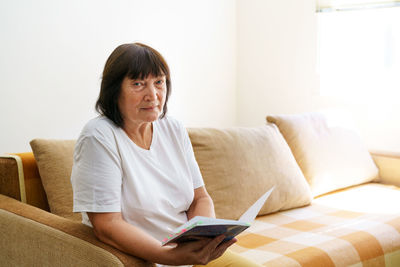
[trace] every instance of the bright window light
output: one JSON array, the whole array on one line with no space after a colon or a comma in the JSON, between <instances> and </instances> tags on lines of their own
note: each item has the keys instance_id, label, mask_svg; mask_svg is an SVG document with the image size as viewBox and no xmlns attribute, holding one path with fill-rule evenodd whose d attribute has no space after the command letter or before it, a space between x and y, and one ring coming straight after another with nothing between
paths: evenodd
<instances>
[{"instance_id":1,"label":"bright window light","mask_svg":"<svg viewBox=\"0 0 400 267\"><path fill-rule=\"evenodd\" d=\"M319 197L313 200L313 203L344 210L348 210L356 212L383 214L398 214L400 210L399 204L400 198L399 189L395 186L391 186L372 183L369 183L364 185L358 186L350 189L337 192Z\"/></svg>"},{"instance_id":2,"label":"bright window light","mask_svg":"<svg viewBox=\"0 0 400 267\"><path fill-rule=\"evenodd\" d=\"M390 8L383 8L334 12L327 12L317 13L318 19L318 70L320 77L320 94L324 96L332 96L349 99L372 99L379 97L394 99L400 97L400 6Z\"/></svg>"}]
</instances>

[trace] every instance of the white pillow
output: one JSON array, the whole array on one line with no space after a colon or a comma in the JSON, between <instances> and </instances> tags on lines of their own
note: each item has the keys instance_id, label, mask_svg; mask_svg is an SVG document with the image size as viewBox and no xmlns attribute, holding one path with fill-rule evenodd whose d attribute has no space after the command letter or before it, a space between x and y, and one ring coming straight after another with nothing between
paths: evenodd
<instances>
[{"instance_id":1,"label":"white pillow","mask_svg":"<svg viewBox=\"0 0 400 267\"><path fill-rule=\"evenodd\" d=\"M333 116L328 116L321 113L307 113L296 115L276 115L267 117L267 121L276 124L290 147L311 188L313 196L317 196L331 191L371 181L378 177L378 169L366 147L362 142L356 131L350 127L341 125L340 120L333 120ZM347 122L347 117L342 119Z\"/></svg>"}]
</instances>

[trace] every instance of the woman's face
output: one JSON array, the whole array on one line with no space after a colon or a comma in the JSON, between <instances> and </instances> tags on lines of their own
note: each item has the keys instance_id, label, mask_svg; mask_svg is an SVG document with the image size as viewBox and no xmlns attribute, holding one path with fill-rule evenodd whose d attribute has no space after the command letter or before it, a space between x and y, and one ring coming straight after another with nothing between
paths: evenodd
<instances>
[{"instance_id":1,"label":"woman's face","mask_svg":"<svg viewBox=\"0 0 400 267\"><path fill-rule=\"evenodd\" d=\"M118 105L125 125L128 124L139 124L145 122L152 122L158 119L163 110L167 90L166 85L166 79L165 75L157 77L150 75L142 79L132 79L125 77L121 85L121 92L118 101Z\"/></svg>"}]
</instances>

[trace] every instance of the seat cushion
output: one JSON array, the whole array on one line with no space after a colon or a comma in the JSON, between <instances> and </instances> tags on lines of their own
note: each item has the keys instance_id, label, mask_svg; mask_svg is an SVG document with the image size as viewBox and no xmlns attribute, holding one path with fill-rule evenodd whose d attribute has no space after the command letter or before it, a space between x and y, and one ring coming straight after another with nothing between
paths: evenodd
<instances>
[{"instance_id":1,"label":"seat cushion","mask_svg":"<svg viewBox=\"0 0 400 267\"><path fill-rule=\"evenodd\" d=\"M43 185L48 201L49 206L52 213L63 217L75 220L81 220L81 215L72 212L73 202L73 197L72 186L70 180L71 170L72 172L73 155L75 140L57 140L35 139L30 142L30 144L35 157Z\"/></svg>"},{"instance_id":2,"label":"seat cushion","mask_svg":"<svg viewBox=\"0 0 400 267\"><path fill-rule=\"evenodd\" d=\"M305 113L307 114L289 115L277 115L267 117L268 121L276 124L290 147L312 190L313 196L317 196L328 192L347 187L372 181L378 177L378 169L366 147L357 133L348 123L343 123L349 119L339 113L330 113L331 115L319 113Z\"/></svg>"},{"instance_id":3,"label":"seat cushion","mask_svg":"<svg viewBox=\"0 0 400 267\"><path fill-rule=\"evenodd\" d=\"M264 266L283 266L287 267L312 266L400 266L400 205L400 188L379 184L370 183L349 188L314 199L313 203L309 206L258 217L251 227L238 236L238 242L231 247L231 249L246 257L251 258Z\"/></svg>"},{"instance_id":4,"label":"seat cushion","mask_svg":"<svg viewBox=\"0 0 400 267\"><path fill-rule=\"evenodd\" d=\"M287 144L276 126L272 124L261 127L215 129L211 128L189 128L189 134L193 147L196 159L198 163L207 189L214 202L217 217L227 219L237 219L263 194L275 185L275 189L261 210L260 215L310 204L312 198L309 187Z\"/></svg>"}]
</instances>

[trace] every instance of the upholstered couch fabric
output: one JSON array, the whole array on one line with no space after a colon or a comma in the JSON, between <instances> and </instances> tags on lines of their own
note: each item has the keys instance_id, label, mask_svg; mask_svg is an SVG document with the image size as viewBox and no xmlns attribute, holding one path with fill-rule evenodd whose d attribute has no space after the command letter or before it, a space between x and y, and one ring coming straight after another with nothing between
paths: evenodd
<instances>
[{"instance_id":1,"label":"upholstered couch fabric","mask_svg":"<svg viewBox=\"0 0 400 267\"><path fill-rule=\"evenodd\" d=\"M276 124L287 142L294 156L310 186L313 196L317 196L328 192L347 187L368 182L378 178L378 170L371 157L367 149L356 132L352 129L341 125L340 123L334 122L327 115L320 113L305 113L307 114L287 115L276 115L267 117L267 121Z\"/></svg>"},{"instance_id":2,"label":"upholstered couch fabric","mask_svg":"<svg viewBox=\"0 0 400 267\"><path fill-rule=\"evenodd\" d=\"M260 211L260 215L302 206L310 204L312 198L308 185L289 148L276 126L271 123L262 127L246 128L233 128L219 129L193 128L189 129L189 134L193 147L196 159L200 167L206 187L214 202L217 217L227 219L237 219L264 193L274 186L275 188L268 200L267 204Z\"/></svg>"},{"instance_id":3,"label":"upholstered couch fabric","mask_svg":"<svg viewBox=\"0 0 400 267\"><path fill-rule=\"evenodd\" d=\"M81 221L81 214L72 212L73 198L72 186L70 181L70 177L72 169L75 140L58 140L36 139L30 142L31 147L36 160L44 189L46 193L50 209L50 211L54 214L77 221Z\"/></svg>"},{"instance_id":4,"label":"upholstered couch fabric","mask_svg":"<svg viewBox=\"0 0 400 267\"><path fill-rule=\"evenodd\" d=\"M113 255L91 245L91 244L70 236L50 227L26 219L24 220L14 214L0 209L0 226L3 231L7 231L7 235L1 237L1 250L0 252L2 260L6 257L8 266L123 266L123 264Z\"/></svg>"},{"instance_id":5,"label":"upholstered couch fabric","mask_svg":"<svg viewBox=\"0 0 400 267\"><path fill-rule=\"evenodd\" d=\"M149 267L155 265L145 261L126 254L98 240L95 236L91 228L78 222L55 215L32 206L20 202L0 194L0 266L126 266Z\"/></svg>"},{"instance_id":6,"label":"upholstered couch fabric","mask_svg":"<svg viewBox=\"0 0 400 267\"><path fill-rule=\"evenodd\" d=\"M26 203L42 209L48 211L50 211L48 204L48 202L43 186L37 165L36 159L34 157L33 153L29 152L23 153L16 153L15 156L19 157L23 164L23 173L25 186L26 196Z\"/></svg>"},{"instance_id":7,"label":"upholstered couch fabric","mask_svg":"<svg viewBox=\"0 0 400 267\"><path fill-rule=\"evenodd\" d=\"M6 156L4 157L0 157L0 194L8 196L21 201L21 195L19 181L19 176L17 163L15 159Z\"/></svg>"},{"instance_id":8,"label":"upholstered couch fabric","mask_svg":"<svg viewBox=\"0 0 400 267\"><path fill-rule=\"evenodd\" d=\"M281 212L259 217L248 230L238 237L238 242L230 249L244 256L251 258L260 264L267 267L283 266L288 267L299 267L322 266L326 267L349 266L372 266L376 267L387 266L400 266L400 205L400 188L392 186L371 183L350 188L315 199L310 206ZM376 197L371 197L371 193L375 193ZM385 208L390 204L392 208Z\"/></svg>"},{"instance_id":9,"label":"upholstered couch fabric","mask_svg":"<svg viewBox=\"0 0 400 267\"><path fill-rule=\"evenodd\" d=\"M375 162L379 170L379 182L387 184L391 184L393 185L400 186L400 154L398 153L391 153L377 152L373 154L374 163Z\"/></svg>"}]
</instances>

